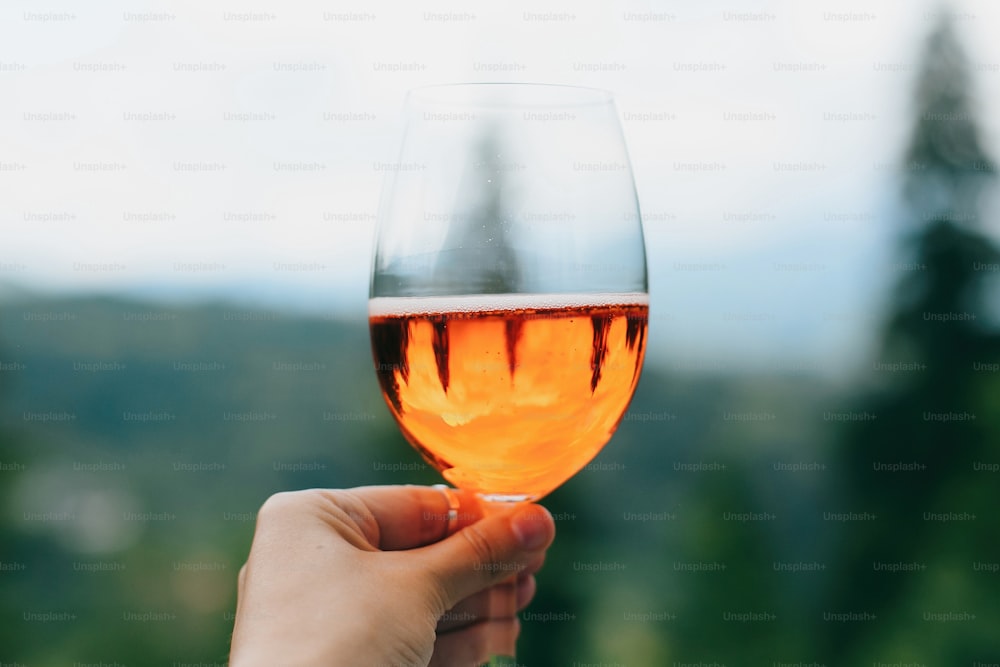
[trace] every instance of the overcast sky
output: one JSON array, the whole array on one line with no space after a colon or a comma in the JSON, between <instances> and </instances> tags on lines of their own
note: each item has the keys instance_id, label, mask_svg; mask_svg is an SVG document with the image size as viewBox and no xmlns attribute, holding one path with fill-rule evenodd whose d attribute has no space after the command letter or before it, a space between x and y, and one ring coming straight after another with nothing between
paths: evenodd
<instances>
[{"instance_id":1,"label":"overcast sky","mask_svg":"<svg viewBox=\"0 0 1000 667\"><path fill-rule=\"evenodd\" d=\"M102 289L167 295L218 294L364 317L373 228L384 171L398 149L402 97L413 86L454 81L531 81L597 86L615 92L634 168L647 237L655 346L649 352L676 365L848 367L861 365L885 287L899 275L888 245L897 230L893 171L910 126L910 91L920 47L942 5L915 1L565 3L405 2L45 2L14 0L0 8L0 282L54 290ZM1000 118L1000 45L989 32L1000 23L1000 6L987 1L955 3L948 8L967 43L986 120ZM994 156L1000 153L996 121L987 133Z\"/></svg>"}]
</instances>

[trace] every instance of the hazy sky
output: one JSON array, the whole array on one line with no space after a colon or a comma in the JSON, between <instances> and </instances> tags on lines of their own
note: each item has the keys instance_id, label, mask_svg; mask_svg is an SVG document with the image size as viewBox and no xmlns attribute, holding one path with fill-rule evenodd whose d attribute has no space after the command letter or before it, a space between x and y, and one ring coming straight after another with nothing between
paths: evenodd
<instances>
[{"instance_id":1,"label":"hazy sky","mask_svg":"<svg viewBox=\"0 0 1000 667\"><path fill-rule=\"evenodd\" d=\"M0 17L0 281L51 289L154 290L161 294L220 293L363 316L374 222L386 162L393 161L400 137L400 108L407 88L451 81L531 81L595 86L615 91L633 163L647 236L654 333L651 355L676 364L840 368L859 365L886 285L899 275L887 243L896 231L894 165L908 133L910 91L920 47L942 5L915 1L560 3L538 8L538 3L270 2L63 2L5 1ZM1000 22L1000 6L984 1L949 6L975 67L984 118L1000 118L1000 44L989 34ZM996 121L988 134L993 154L1000 154Z\"/></svg>"}]
</instances>

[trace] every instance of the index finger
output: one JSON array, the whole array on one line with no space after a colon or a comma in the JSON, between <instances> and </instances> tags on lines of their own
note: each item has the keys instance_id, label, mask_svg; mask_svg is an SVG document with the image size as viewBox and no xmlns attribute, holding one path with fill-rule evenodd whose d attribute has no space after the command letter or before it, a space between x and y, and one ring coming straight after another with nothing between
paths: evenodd
<instances>
[{"instance_id":1,"label":"index finger","mask_svg":"<svg viewBox=\"0 0 1000 667\"><path fill-rule=\"evenodd\" d=\"M452 507L447 493L440 489L423 486L370 486L350 489L349 493L362 502L372 514L379 528L379 548L383 550L401 550L414 548L437 542L454 532L483 518L483 509L475 493L454 489L449 490L459 502L455 521L450 521L449 512Z\"/></svg>"}]
</instances>

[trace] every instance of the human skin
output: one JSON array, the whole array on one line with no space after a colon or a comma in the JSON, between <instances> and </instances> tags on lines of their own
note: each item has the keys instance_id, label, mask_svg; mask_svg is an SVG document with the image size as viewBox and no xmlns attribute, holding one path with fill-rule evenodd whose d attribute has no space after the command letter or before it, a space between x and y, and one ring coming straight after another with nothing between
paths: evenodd
<instances>
[{"instance_id":1,"label":"human skin","mask_svg":"<svg viewBox=\"0 0 1000 667\"><path fill-rule=\"evenodd\" d=\"M331 667L367 665L382 667L469 666L482 664L492 655L512 655L519 628L516 612L528 605L535 592L534 574L541 567L555 530L551 515L539 505L525 504L500 508L483 504L472 493L450 491L459 502L458 516L449 522L449 496L437 488L414 486L384 486L339 490L316 489L276 494L261 507L249 556L239 575L237 608L230 658L231 667Z\"/></svg>"}]
</instances>

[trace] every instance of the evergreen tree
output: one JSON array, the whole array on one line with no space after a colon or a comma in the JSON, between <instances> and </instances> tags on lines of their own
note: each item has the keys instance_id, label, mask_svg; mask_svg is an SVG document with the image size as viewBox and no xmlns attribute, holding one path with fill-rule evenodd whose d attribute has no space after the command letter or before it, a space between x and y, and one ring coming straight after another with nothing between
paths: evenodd
<instances>
[{"instance_id":1,"label":"evergreen tree","mask_svg":"<svg viewBox=\"0 0 1000 667\"><path fill-rule=\"evenodd\" d=\"M1000 485L975 470L975 462L995 459L997 427L997 374L981 370L1000 359L1000 339L988 309L999 300L987 270L1000 256L990 237L982 200L995 181L996 167L985 150L971 94L970 66L949 20L943 17L927 41L916 89L916 120L903 165L903 193L906 205L905 258L889 309L878 356L872 366L876 388L857 412L872 416L851 429L843 450L843 496L853 512L873 514L876 518L843 525L829 612L859 614L856 622L831 622L817 619L816 633L825 639L831 664L863 664L879 658L939 659L950 665L997 655L996 640L954 624L929 626L923 614L950 611L977 614L971 592L984 583L969 563L989 552L990 517L1000 502ZM946 521L936 517L966 514L966 520ZM910 564L911 570L891 571L899 563Z\"/></svg>"},{"instance_id":2,"label":"evergreen tree","mask_svg":"<svg viewBox=\"0 0 1000 667\"><path fill-rule=\"evenodd\" d=\"M497 130L490 128L485 130L479 142L473 159L469 161L459 187L454 216L441 250L434 274L435 285L440 289L446 286L452 289L454 294L473 293L511 293L517 291L520 271L515 253L511 245L512 213L506 200L512 197L511 186L504 168L503 141Z\"/></svg>"}]
</instances>

